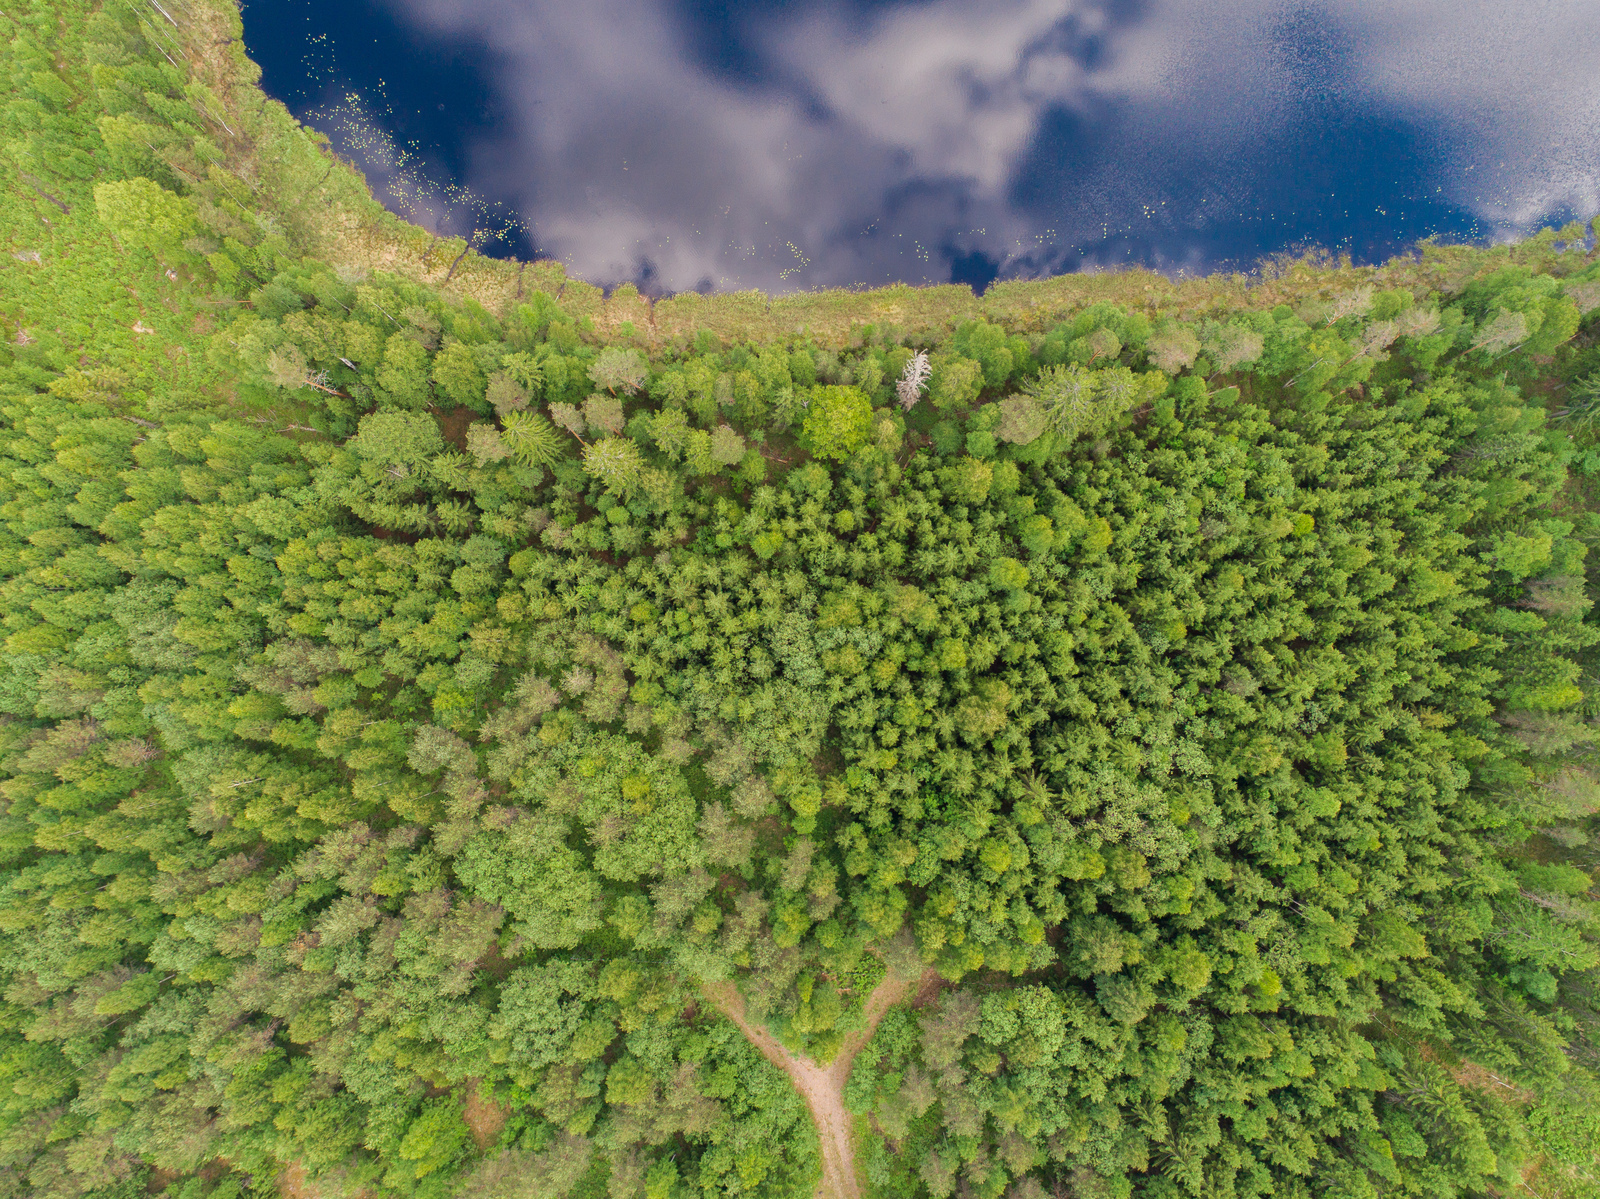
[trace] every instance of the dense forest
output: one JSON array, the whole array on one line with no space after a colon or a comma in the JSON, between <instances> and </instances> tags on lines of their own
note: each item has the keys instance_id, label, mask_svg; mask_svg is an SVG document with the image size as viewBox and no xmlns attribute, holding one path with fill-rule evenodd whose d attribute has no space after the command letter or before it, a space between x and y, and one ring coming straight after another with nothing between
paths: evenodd
<instances>
[{"instance_id":1,"label":"dense forest","mask_svg":"<svg viewBox=\"0 0 1600 1199\"><path fill-rule=\"evenodd\" d=\"M1600 539L1600 258L1583 223L1495 249L1429 246L1377 269L1312 258L1182 284L1141 272L964 289L646 298L567 279L558 263L497 263L382 213L356 172L258 90L231 0L20 0L5 11L0 389L0 1197L378 1196L627 1199L833 1194L936 1199L1600 1196L1600 640L1587 550ZM788 1063L841 1067L844 1167Z\"/></svg>"}]
</instances>

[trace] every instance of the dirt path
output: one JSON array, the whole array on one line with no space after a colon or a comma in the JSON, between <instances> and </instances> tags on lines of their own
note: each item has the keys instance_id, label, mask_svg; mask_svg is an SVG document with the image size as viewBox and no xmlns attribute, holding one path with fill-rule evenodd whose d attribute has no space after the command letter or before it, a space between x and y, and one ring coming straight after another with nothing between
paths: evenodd
<instances>
[{"instance_id":1,"label":"dirt path","mask_svg":"<svg viewBox=\"0 0 1600 1199\"><path fill-rule=\"evenodd\" d=\"M707 1000L729 1018L766 1059L784 1071L806 1102L818 1134L822 1159L822 1176L815 1199L862 1199L855 1168L851 1117L843 1102L843 1092L855 1057L872 1036L887 1011L915 990L920 993L937 986L938 974L930 969L919 979L908 979L889 973L868 996L864 1005L866 1028L848 1036L832 1061L826 1068L789 1052L769 1031L747 1018L743 997L731 982L703 983L701 989Z\"/></svg>"}]
</instances>

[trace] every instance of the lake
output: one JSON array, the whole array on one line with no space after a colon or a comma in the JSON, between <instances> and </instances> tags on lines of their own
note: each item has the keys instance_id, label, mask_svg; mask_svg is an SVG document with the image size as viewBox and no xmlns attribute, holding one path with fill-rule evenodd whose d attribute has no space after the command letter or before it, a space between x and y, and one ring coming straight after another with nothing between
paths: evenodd
<instances>
[{"instance_id":1,"label":"lake","mask_svg":"<svg viewBox=\"0 0 1600 1199\"><path fill-rule=\"evenodd\" d=\"M244 34L267 91L332 139L392 209L438 232L471 236L486 254L559 257L575 275L607 286L631 279L650 292L958 281L971 284L1138 264L1175 274L1252 268L1268 257L1316 248L1371 263L1423 240L1502 240L1600 210L1600 26L1591 1L1515 6L1484 0L1316 3L1119 0L869 0L832 4L664 0L250 0Z\"/></svg>"}]
</instances>

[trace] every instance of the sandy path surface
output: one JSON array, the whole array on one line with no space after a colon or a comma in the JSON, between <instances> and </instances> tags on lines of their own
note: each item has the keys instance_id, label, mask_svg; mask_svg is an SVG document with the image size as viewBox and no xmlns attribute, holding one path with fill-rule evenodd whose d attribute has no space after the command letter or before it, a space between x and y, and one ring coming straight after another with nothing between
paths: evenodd
<instances>
[{"instance_id":1,"label":"sandy path surface","mask_svg":"<svg viewBox=\"0 0 1600 1199\"><path fill-rule=\"evenodd\" d=\"M855 1057L871 1038L886 1012L914 991L921 994L938 988L938 974L930 969L919 979L908 979L889 973L868 996L864 1005L866 1028L847 1036L838 1054L826 1068L789 1052L766 1028L748 1019L742 996L731 982L702 984L701 991L711 1004L728 1017L767 1059L785 1072L806 1102L819 1137L822 1160L822 1176L815 1199L861 1199L862 1192L856 1175L851 1116L843 1102L843 1092Z\"/></svg>"}]
</instances>

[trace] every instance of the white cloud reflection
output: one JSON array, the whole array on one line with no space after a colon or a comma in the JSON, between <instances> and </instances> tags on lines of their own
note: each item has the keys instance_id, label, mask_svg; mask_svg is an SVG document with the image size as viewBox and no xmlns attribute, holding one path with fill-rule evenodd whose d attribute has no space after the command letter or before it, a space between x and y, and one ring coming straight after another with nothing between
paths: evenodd
<instances>
[{"instance_id":1,"label":"white cloud reflection","mask_svg":"<svg viewBox=\"0 0 1600 1199\"><path fill-rule=\"evenodd\" d=\"M496 144L477 147L469 184L519 207L541 245L581 278L611 282L642 277L656 289L759 287L777 291L818 285L949 279L950 254L977 250L1021 273L1059 269L1062 249L1095 244L1110 213L1159 203L1163 177L1191 162L1210 179L1212 211L1249 202L1227 183L1226 163L1333 95L1344 104L1410 121L1446 165L1432 186L1492 228L1524 227L1558 208L1600 209L1600 30L1592 0L1508 6L1501 0L1326 0L1321 4L1236 0L934 0L865 14L820 3L762 19L747 32L764 68L759 88L698 62L686 29L667 0L387 0L424 29L482 42L514 119ZM1112 112L1130 142L1062 184L1062 209L1041 216L1040 200L1017 201L1016 174L1048 115L1066 109L1092 121ZM1207 214L1159 209L1163 262L1201 261L1185 233L1204 228Z\"/></svg>"},{"instance_id":2,"label":"white cloud reflection","mask_svg":"<svg viewBox=\"0 0 1600 1199\"><path fill-rule=\"evenodd\" d=\"M1545 0L1541 3L1500 4L1478 0L1415 0L1402 4L1344 2L1365 47L1358 72L1361 85L1420 122L1437 123L1455 170L1440 184L1486 221L1510 229L1522 229L1561 209L1592 216L1600 210L1600 8L1591 0Z\"/></svg>"}]
</instances>

